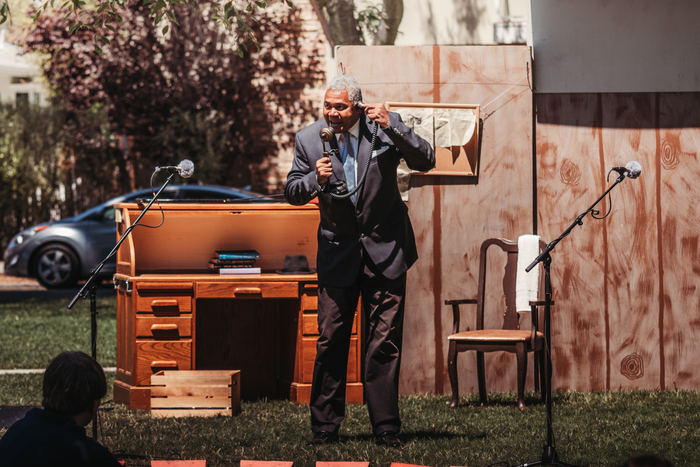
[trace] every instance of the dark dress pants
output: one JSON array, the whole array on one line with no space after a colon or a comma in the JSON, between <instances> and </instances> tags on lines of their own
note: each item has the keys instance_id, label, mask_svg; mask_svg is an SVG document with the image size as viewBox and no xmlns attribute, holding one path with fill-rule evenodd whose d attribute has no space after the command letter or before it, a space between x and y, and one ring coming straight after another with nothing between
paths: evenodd
<instances>
[{"instance_id":1,"label":"dark dress pants","mask_svg":"<svg viewBox=\"0 0 700 467\"><path fill-rule=\"evenodd\" d=\"M318 303L318 323L320 334L317 345L317 354L314 367L310 404L312 431L337 432L345 414L345 399L348 353L354 315L360 295L362 300L365 321L367 325L364 390L370 418L375 435L388 430L398 432L401 425L398 404L398 383L401 351L406 273L393 280L386 279L370 261L366 260L354 284L348 287L335 287L319 284Z\"/></svg>"}]
</instances>

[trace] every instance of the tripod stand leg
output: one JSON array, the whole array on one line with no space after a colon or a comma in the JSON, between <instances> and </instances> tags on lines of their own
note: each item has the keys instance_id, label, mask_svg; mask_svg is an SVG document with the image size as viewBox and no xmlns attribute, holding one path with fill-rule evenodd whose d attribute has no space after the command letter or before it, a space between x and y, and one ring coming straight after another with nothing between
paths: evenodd
<instances>
[{"instance_id":1,"label":"tripod stand leg","mask_svg":"<svg viewBox=\"0 0 700 467\"><path fill-rule=\"evenodd\" d=\"M97 318L96 295L97 285L92 281L89 291L91 316L91 347L92 357L97 361ZM92 429L93 439L96 440L98 435L97 430L97 413L98 408L94 414L92 422Z\"/></svg>"}]
</instances>

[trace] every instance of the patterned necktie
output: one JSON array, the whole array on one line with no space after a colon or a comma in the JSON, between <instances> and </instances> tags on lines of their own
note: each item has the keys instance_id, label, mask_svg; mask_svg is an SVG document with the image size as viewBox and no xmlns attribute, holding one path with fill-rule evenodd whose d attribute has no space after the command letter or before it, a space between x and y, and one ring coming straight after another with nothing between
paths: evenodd
<instances>
[{"instance_id":1,"label":"patterned necktie","mask_svg":"<svg viewBox=\"0 0 700 467\"><path fill-rule=\"evenodd\" d=\"M343 153L343 166L346 178L347 187L349 192L355 189L356 183L355 184L356 172L356 164L354 152L351 137L349 132L345 132L343 135L344 144ZM356 200L356 195L352 195L351 199L355 204Z\"/></svg>"}]
</instances>

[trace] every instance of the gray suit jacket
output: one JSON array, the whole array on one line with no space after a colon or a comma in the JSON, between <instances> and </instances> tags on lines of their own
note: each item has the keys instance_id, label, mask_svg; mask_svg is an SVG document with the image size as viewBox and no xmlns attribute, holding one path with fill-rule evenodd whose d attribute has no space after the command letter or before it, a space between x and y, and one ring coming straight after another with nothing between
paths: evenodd
<instances>
[{"instance_id":1,"label":"gray suit jacket","mask_svg":"<svg viewBox=\"0 0 700 467\"><path fill-rule=\"evenodd\" d=\"M285 185L285 197L290 204L303 206L318 195L321 219L318 231L318 244L317 267L319 282L327 285L340 287L352 284L357 276L361 263L361 246L365 249L373 262L386 278L395 279L408 270L418 257L413 232L407 212L408 208L401 199L397 183L397 167L402 157L413 170L426 171L435 166L435 155L430 145L405 125L397 113L390 112L391 122L387 129L379 128L375 146L376 156L372 157L364 186L356 195L356 205L349 199L335 199L327 192L327 188L319 186L315 173L316 162L323 157L324 144L319 137L320 130L328 125L321 119L297 133L295 143L295 157ZM361 176L370 146L374 124L364 115L360 116L360 133L357 159L358 181ZM346 181L340 158L332 157L333 175L331 181Z\"/></svg>"}]
</instances>

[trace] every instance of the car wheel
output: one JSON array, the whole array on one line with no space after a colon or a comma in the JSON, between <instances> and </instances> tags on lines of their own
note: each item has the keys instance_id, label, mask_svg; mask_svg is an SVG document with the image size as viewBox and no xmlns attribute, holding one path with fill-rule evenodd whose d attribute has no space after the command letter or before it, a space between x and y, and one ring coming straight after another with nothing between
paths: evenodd
<instances>
[{"instance_id":1,"label":"car wheel","mask_svg":"<svg viewBox=\"0 0 700 467\"><path fill-rule=\"evenodd\" d=\"M34 268L35 276L42 285L48 288L54 288L71 286L76 284L79 273L79 262L75 253L69 248L63 245L57 244L50 244L41 248L37 254L34 264Z\"/></svg>"}]
</instances>

